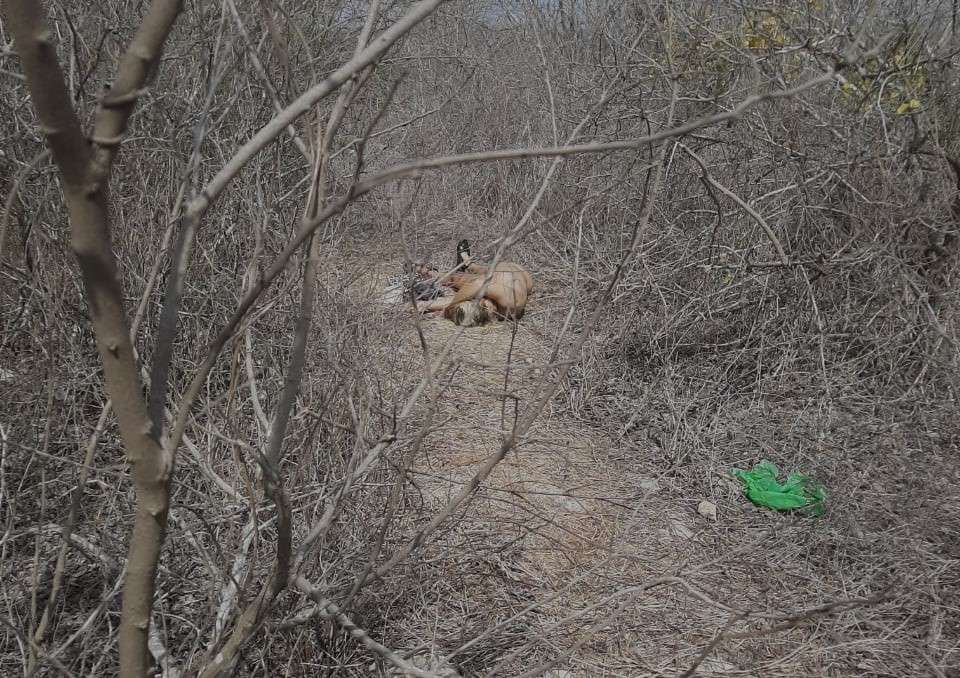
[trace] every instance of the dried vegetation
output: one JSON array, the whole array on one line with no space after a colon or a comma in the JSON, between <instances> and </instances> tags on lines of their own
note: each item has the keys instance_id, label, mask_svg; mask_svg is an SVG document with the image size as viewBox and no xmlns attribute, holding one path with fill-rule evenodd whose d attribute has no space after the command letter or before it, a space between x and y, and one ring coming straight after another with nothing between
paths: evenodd
<instances>
[{"instance_id":1,"label":"dried vegetation","mask_svg":"<svg viewBox=\"0 0 960 678\"><path fill-rule=\"evenodd\" d=\"M957 414L960 137L957 17L945 3L783 0L755 10L733 2L469 2L445 2L350 84L322 173L313 164L338 93L322 99L238 171L200 221L185 274L162 429L184 417L153 601L150 659L163 674L328 675L691 676L960 676L960 431ZM116 675L130 535L137 502L124 440L112 414L78 267L57 165L49 157L5 13L0 24L0 192L4 197L0 274L0 675ZM112 242L144 385L158 354L164 289L189 204L245 142L307 88L329 76L355 53L369 3L228 1L186 4L138 101L114 164L110 195ZM482 260L503 254L533 270L537 287L522 322L466 330L377 301L383 286L413 258L452 263L455 242L466 236ZM303 369L293 369L306 257L301 249L231 333L191 407L181 399L245 294L255 288L300 227L318 174L320 209L401 161L503 149L541 149L592 143L556 164L552 154L452 163L365 191L320 224L314 237L316 300ZM78 121L91 133L98 103L146 9L135 3L52 3L47 16ZM828 514L820 520L773 513L748 505L728 471L763 459L812 474L828 488ZM371 26L375 37L411 8L383 2ZM699 119L706 124L628 149L602 146L646 137ZM289 585L271 594L286 538L293 542ZM291 372L302 377L293 402L282 394ZM243 632L243 611L255 610L259 625ZM717 507L715 519L697 511L704 500ZM288 405L287 429L270 433Z\"/></svg>"}]
</instances>

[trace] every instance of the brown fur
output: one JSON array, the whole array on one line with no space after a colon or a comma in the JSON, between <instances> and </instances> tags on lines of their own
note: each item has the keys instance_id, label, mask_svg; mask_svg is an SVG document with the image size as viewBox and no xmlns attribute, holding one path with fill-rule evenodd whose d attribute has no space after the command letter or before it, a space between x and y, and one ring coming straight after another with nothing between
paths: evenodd
<instances>
[{"instance_id":1,"label":"brown fur","mask_svg":"<svg viewBox=\"0 0 960 678\"><path fill-rule=\"evenodd\" d=\"M494 319L519 319L523 317L527 300L533 288L532 276L518 264L502 261L495 268L489 284L481 298L475 299L489 270L486 266L470 263L464 272L451 274L444 284L456 291L453 297L438 300L418 307L424 311L442 311L445 318L459 325L472 326L484 324Z\"/></svg>"}]
</instances>

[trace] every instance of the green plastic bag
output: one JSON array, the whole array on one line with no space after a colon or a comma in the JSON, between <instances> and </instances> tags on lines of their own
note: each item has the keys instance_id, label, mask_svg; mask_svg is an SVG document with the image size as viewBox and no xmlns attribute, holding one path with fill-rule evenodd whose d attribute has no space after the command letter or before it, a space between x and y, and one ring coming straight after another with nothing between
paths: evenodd
<instances>
[{"instance_id":1,"label":"green plastic bag","mask_svg":"<svg viewBox=\"0 0 960 678\"><path fill-rule=\"evenodd\" d=\"M797 473L791 473L782 485L777 480L779 470L775 464L763 459L749 471L734 468L730 473L741 480L744 486L744 494L755 504L780 511L801 510L805 513L816 516L824 515L826 494L823 487L804 475Z\"/></svg>"}]
</instances>

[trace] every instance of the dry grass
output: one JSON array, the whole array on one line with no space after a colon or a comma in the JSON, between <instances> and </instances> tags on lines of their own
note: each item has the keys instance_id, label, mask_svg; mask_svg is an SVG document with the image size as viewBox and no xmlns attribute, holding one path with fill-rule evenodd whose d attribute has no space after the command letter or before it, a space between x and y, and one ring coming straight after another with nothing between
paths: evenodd
<instances>
[{"instance_id":1,"label":"dry grass","mask_svg":"<svg viewBox=\"0 0 960 678\"><path fill-rule=\"evenodd\" d=\"M299 543L374 443L393 435L382 457L357 482L301 572L331 595L369 635L427 669L516 676L541 667L547 676L683 676L703 655L696 676L960 676L960 428L957 423L957 255L947 251L938 277L930 274L929 243L957 231L957 186L939 152L956 152L956 35L937 43L923 2L877 18L866 38L909 24L905 52L924 55L923 110L906 116L828 87L758 107L731 124L706 128L682 140L703 158L711 176L763 214L796 264L783 269L755 220L704 184L701 167L671 146L661 195L646 196L648 151L565 159L509 257L533 270L537 285L523 322L465 330L437 318L421 322L434 379L406 420L397 415L424 375L424 352L410 311L376 301L387 276L400 272L407 255L451 264L455 243L466 236L484 259L527 210L549 161L470 164L370 193L324 227L318 311L282 466ZM0 275L0 676L25 674L26 642L47 602L71 497L79 491L80 512L44 648L75 675L114 675L121 574L133 504L129 471L112 417L97 435L88 480L78 484L85 451L106 400L53 167L28 165L42 147L12 53L0 52L1 196L21 180ZM672 84L679 82L678 121L729 109L750 94L822 72L863 13L852 3L827 3L823 13L792 27L787 48L752 52L741 47L742 6L720 4L712 21L701 14L704 3L619 3L609 17L587 2L588 27L567 27L570 18L519 15L493 30L480 3L452 3L390 55L359 96L336 147L362 134L401 71L408 73L378 129L394 129L368 143L365 173L408 158L485 149L552 145L593 107L599 84L623 72L624 86L593 119L580 140L612 141L644 135L663 126ZM156 624L176 665L196 664L217 634L218 605L233 576L247 601L267 577L277 541L274 512L261 498L253 452L262 448L282 386L299 294L297 264L269 292L209 378L177 461L169 535L160 568ZM154 269L167 270L161 243L179 182L198 184L270 114L235 30L203 5L188 10L118 159L114 244L132 312ZM257 158L229 189L199 233L184 302L171 391L180 393L241 294L248 265L262 270L290 238L301 213L308 169L286 139ZM288 590L238 665L236 675L388 675L393 670ZM468 483L542 383L558 376L550 355L576 338L621 256L647 198L655 215L596 332L587 340L541 416L489 478L400 564L354 590L357 580L401 550ZM282 2L284 46L266 35L262 57L281 92L294 95L352 50L355 25L327 21L335 3ZM82 118L97 104L93 84L110 78L115 28L127 37L136 17L116 7L115 17L67 1L52 16L89 83L75 91ZM749 505L728 472L763 459L816 476L828 490L828 514L820 520L778 514ZM137 345L145 367L152 359L159 292L149 292ZM334 192L343 191L356 167L347 151L333 162ZM193 131L211 121L196 166L188 166ZM239 3L249 28L261 25L260 5ZM897 81L892 50L873 65ZM703 500L717 506L716 521L697 512ZM221 77L208 93L207 61Z\"/></svg>"}]
</instances>

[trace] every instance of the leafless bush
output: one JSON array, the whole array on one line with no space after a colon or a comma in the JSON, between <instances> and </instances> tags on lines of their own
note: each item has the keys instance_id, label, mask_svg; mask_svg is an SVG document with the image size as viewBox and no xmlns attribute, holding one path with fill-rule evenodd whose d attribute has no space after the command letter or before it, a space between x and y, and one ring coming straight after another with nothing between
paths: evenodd
<instances>
[{"instance_id":1,"label":"leafless bush","mask_svg":"<svg viewBox=\"0 0 960 678\"><path fill-rule=\"evenodd\" d=\"M763 7L697 2L319 2L50 6L5 0L0 28L0 191L5 198L0 245L0 500L2 504L3 672L143 675L440 673L538 675L566 666L585 675L763 672L773 675L951 675L960 630L950 614L958 594L955 268L960 217L955 16L939 4L788 0ZM517 260L536 273L536 303L519 327L487 336L419 322L405 309L371 303L371 293L408 258L443 257L465 236L481 258ZM814 472L830 488L830 518L819 523L747 510L725 471L763 457ZM720 522L694 521L703 498L720 508Z\"/></svg>"}]
</instances>

